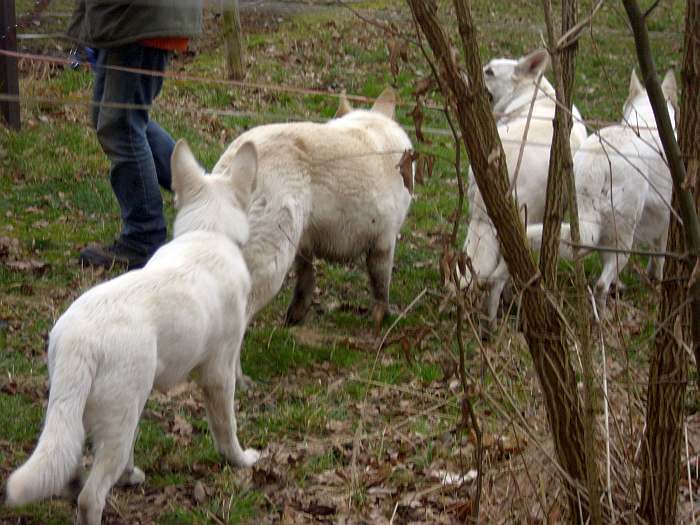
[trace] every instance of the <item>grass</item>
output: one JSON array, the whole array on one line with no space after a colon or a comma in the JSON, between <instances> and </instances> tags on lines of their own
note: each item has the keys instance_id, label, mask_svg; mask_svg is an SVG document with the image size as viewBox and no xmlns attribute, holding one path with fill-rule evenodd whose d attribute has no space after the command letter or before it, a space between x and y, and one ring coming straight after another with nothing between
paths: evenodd
<instances>
[{"instance_id":1,"label":"grass","mask_svg":"<svg viewBox=\"0 0 700 525\"><path fill-rule=\"evenodd\" d=\"M430 472L440 469L461 472L473 467L474 436L460 423L459 388L454 375L454 312L440 285L438 258L457 200L453 144L444 137L430 136L433 144L421 146L438 157L433 176L418 188L396 252L391 301L403 312L424 289L428 290L391 331L398 343L378 352L369 312L372 302L362 265L335 266L318 261L316 303L303 327L287 329L280 322L291 295L290 285L251 324L244 343L243 368L257 383L250 392L236 392L240 441L264 450L265 458L252 470L242 471L223 464L212 446L199 391L189 385L168 396L153 396L141 421L135 459L148 475L143 488L114 490L105 511L105 523L247 523L331 521L344 517L353 522L387 522L395 511L402 521L455 522L468 495L466 487L441 487ZM80 269L77 252L88 243L108 240L118 234L118 210L108 182L108 163L91 131L85 106L60 102L90 97L90 72L22 63L22 132L0 131L0 238L0 326L0 469L3 479L30 454L41 428L46 394L45 340L54 321L83 290L120 272ZM271 31L264 16L243 12L249 80L375 97L389 83L402 95L397 120L410 128L414 82L430 73L419 51L411 45L395 79L389 69L388 37L342 8L325 8L287 16ZM473 397L480 422L491 443L487 448L486 475L493 491L484 500L484 516L523 517L538 500L534 494L558 483L534 442L509 420L518 411L531 422L541 442L548 443L544 413L530 359L510 319L501 339L482 349L497 371L498 383L479 357L479 342L466 332L468 374L484 395ZM295 94L168 79L152 114L174 136L187 138L202 164L210 170L227 144L247 128L274 121L331 118L338 101L329 96ZM585 118L618 121L633 63L633 47L619 7L607 3L582 41L578 57L575 101ZM631 270L622 275L629 290L618 303L607 340L618 375L613 375L613 399L624 410L630 389L624 373L641 385L653 324L654 299L646 282ZM542 16L528 1L497 2L473 1L483 57L518 56L539 45ZM170 69L205 78L225 78L223 49L217 39L218 21L208 14L206 37L196 44L197 54L174 59ZM681 8L679 2L662 4L653 17L652 40L659 69L679 65ZM51 501L17 510L0 507L0 522L49 523L69 522L72 508L67 502ZM363 14L410 33L410 15L401 1L381 0L356 6ZM540 484L529 493L523 471L511 472L498 436L527 440L520 462ZM447 128L440 112L426 111L424 127ZM13 270L6 261L42 262L35 270ZM440 3L444 24L455 34L449 5ZM53 32L65 19L45 18L40 29ZM51 12L71 11L72 1L53 0ZM191 431L175 431L175 413L190 423ZM627 432L639 432L639 408L629 408L634 425ZM595 257L585 263L592 280L600 269ZM193 496L197 481L206 487L202 502ZM32 2L18 0L18 14L26 12ZM210 110L236 110L246 115L212 114ZM505 488L514 482L521 492L520 500ZM164 193L168 218L174 216L169 195ZM571 278L566 265L562 265L562 282ZM38 49L57 53L52 42ZM516 404L510 407L498 382ZM400 348L402 336L408 343L408 355ZM429 334L418 341L420 327Z\"/></svg>"}]
</instances>

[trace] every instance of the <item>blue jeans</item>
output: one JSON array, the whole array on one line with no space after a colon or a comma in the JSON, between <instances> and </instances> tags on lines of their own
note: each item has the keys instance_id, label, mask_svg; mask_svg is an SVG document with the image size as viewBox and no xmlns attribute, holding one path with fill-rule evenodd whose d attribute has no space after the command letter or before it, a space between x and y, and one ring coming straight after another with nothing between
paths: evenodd
<instances>
[{"instance_id":1,"label":"blue jeans","mask_svg":"<svg viewBox=\"0 0 700 525\"><path fill-rule=\"evenodd\" d=\"M120 241L135 250L150 256L166 239L166 224L163 212L163 204L159 186L171 190L170 158L175 145L173 138L157 124L149 119L148 109L162 87L164 77L126 72L107 68L103 66L119 66L164 72L170 52L134 43L110 49L97 49L93 96L92 125L96 129L99 143L111 162L110 181L120 207L123 224ZM110 103L144 106L139 108L109 107Z\"/></svg>"}]
</instances>

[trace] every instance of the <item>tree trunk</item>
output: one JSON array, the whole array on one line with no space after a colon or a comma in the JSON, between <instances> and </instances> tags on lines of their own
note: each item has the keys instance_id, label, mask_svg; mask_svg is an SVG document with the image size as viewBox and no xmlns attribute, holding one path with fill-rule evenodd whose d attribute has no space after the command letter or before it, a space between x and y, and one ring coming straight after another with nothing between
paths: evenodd
<instances>
[{"instance_id":1,"label":"tree trunk","mask_svg":"<svg viewBox=\"0 0 700 525\"><path fill-rule=\"evenodd\" d=\"M549 289L557 289L557 270L561 224L563 219L566 190L570 215L571 238L574 243L580 244L578 212L570 139L572 124L572 98L575 70L575 58L578 45L576 38L571 44L560 47L555 34L550 0L543 0L543 4L547 33L547 39L555 81L557 104L553 126L553 135L548 173L540 270ZM600 525L602 521L600 498L600 481L596 455L596 424L597 394L590 333L588 298L585 292L587 285L582 261L578 259L574 261L575 271L574 285L576 290L574 301L575 318L572 323L579 343L584 387L584 416L583 423L585 454L586 487L589 495L591 525ZM577 0L563 0L561 34L566 34L577 24Z\"/></svg>"},{"instance_id":2,"label":"tree trunk","mask_svg":"<svg viewBox=\"0 0 700 525\"><path fill-rule=\"evenodd\" d=\"M687 380L687 356L682 344L689 339L690 309L687 305L688 292L693 300L692 314L693 340L696 353L699 340L697 334L700 324L698 313L697 272L693 272L689 291L687 284L690 278L692 265L697 263L697 217L694 207L687 202L697 202L698 191L696 181L700 148L697 141L700 131L698 108L700 104L700 3L690 0L687 4L685 42L682 74L684 93L679 132L680 151L685 167L682 174L675 169L673 154L664 143L674 183L673 207L683 216L683 224L671 213L667 252L683 253L688 245L692 251L690 260L668 259L665 264L661 304L657 325L660 329L656 334L654 351L651 358L647 396L646 428L643 440L641 494L639 514L650 523L676 523L685 396ZM658 83L649 52L643 41L646 31L637 3L625 0L625 5L634 29L640 63L646 82ZM669 134L661 124L655 107L659 132ZM650 85L646 85L651 97ZM695 189L695 200L692 194Z\"/></svg>"},{"instance_id":3,"label":"tree trunk","mask_svg":"<svg viewBox=\"0 0 700 525\"><path fill-rule=\"evenodd\" d=\"M229 80L242 80L245 76L245 71L243 53L242 33L240 20L239 5L238 0L223 0L223 11L224 37L226 44L226 53L227 73Z\"/></svg>"},{"instance_id":4,"label":"tree trunk","mask_svg":"<svg viewBox=\"0 0 700 525\"><path fill-rule=\"evenodd\" d=\"M647 396L646 430L643 437L641 498L639 512L649 523L675 523L679 483L684 400L687 380L687 357L679 339L686 339L683 327L687 326L689 319L687 306L678 311L686 296L686 284L689 274L687 265L674 258L666 261L660 311L657 326L663 326L656 335L654 352L651 358ZM682 251L684 246L682 226L672 214L667 250L677 252ZM678 201L674 192L673 206L678 206Z\"/></svg>"},{"instance_id":5,"label":"tree trunk","mask_svg":"<svg viewBox=\"0 0 700 525\"><path fill-rule=\"evenodd\" d=\"M684 58L681 72L683 89L683 106L681 114L679 137L681 152L686 169L687 180L691 182L689 189L694 192L695 208L700 207L700 187L697 183L700 173L700 145L698 141L700 136L700 4L696 1L687 4L684 50ZM698 378L700 381L700 268L697 261L691 279L689 293L692 298L692 338Z\"/></svg>"},{"instance_id":6,"label":"tree trunk","mask_svg":"<svg viewBox=\"0 0 700 525\"><path fill-rule=\"evenodd\" d=\"M454 0L467 70L467 80L462 76L448 40L436 15L437 7L433 0L407 0L415 18L437 58L442 79L439 83L452 110L456 115L475 178L490 217L497 231L502 253L516 285L522 292L525 336L542 389L557 456L562 469L573 522L584 523L590 515L584 489L586 478L581 402L577 391L575 374L568 357L563 323L554 305L550 303L540 280L538 270L528 248L523 224L509 189L509 183L505 158L485 89L474 24L466 0Z\"/></svg>"}]
</instances>

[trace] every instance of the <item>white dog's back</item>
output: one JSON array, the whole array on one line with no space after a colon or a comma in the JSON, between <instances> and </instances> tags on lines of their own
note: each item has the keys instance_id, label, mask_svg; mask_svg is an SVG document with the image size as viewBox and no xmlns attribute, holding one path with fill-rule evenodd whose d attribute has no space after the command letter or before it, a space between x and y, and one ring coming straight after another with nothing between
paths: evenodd
<instances>
[{"instance_id":1,"label":"white dog's back","mask_svg":"<svg viewBox=\"0 0 700 525\"><path fill-rule=\"evenodd\" d=\"M173 183L180 209L175 222L175 239L158 250L145 267L96 286L79 297L58 320L50 333L48 362L51 387L45 425L34 453L7 481L6 496L8 505L20 505L61 493L78 468L85 437L90 435L95 455L92 471L78 499L78 522L92 525L100 522L105 496L120 476L128 483L143 482L143 473L133 466L133 443L140 413L153 386L164 391L183 381L195 368L199 373L197 380L203 388L210 424L217 450L237 465L249 465L259 457L256 451L242 450L236 436L233 398L235 367L247 320L245 311L251 282L241 250L249 234L245 211L255 176L255 149L247 144L231 165L236 176L205 177L185 144L179 142L173 154Z\"/></svg>"},{"instance_id":2,"label":"white dog's back","mask_svg":"<svg viewBox=\"0 0 700 525\"><path fill-rule=\"evenodd\" d=\"M240 144L247 141L255 144L259 158L259 182L250 207L251 236L243 252L252 275L252 289L249 306L250 317L262 309L279 291L286 275L300 252L309 260L314 256L334 261L353 259L379 243L390 245L393 259L393 244L407 212L412 197L404 186L397 166L404 151L412 148L411 143L403 130L385 111L352 110L348 107L349 112L324 124L307 122L259 126L246 132L233 142L214 167L214 173L225 170Z\"/></svg>"}]
</instances>

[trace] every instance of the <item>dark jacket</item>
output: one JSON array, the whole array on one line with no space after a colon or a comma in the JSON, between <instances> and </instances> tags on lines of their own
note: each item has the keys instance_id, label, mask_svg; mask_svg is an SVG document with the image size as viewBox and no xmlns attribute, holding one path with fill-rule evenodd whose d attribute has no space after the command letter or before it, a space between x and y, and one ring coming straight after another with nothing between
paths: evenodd
<instances>
[{"instance_id":1,"label":"dark jacket","mask_svg":"<svg viewBox=\"0 0 700 525\"><path fill-rule=\"evenodd\" d=\"M202 17L202 0L76 0L76 7L67 34L68 38L84 45L99 48L109 48L140 41L147 38L170 37L193 37L201 33Z\"/></svg>"}]
</instances>

